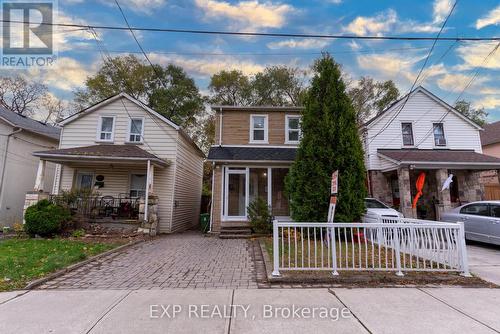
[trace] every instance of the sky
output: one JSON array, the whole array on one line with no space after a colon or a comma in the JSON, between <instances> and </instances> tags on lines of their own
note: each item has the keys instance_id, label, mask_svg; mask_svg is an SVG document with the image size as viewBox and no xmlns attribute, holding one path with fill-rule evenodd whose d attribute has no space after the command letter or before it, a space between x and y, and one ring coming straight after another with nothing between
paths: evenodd
<instances>
[{"instance_id":1,"label":"sky","mask_svg":"<svg viewBox=\"0 0 500 334\"><path fill-rule=\"evenodd\" d=\"M364 36L416 36L435 37L453 5L453 0L415 1L310 0L304 1L253 0L245 1L211 0L118 0L132 26L187 29L318 34L340 34ZM196 82L201 92L207 94L207 88L211 75L223 69L237 69L247 74L253 74L270 65L287 65L307 70L322 51L329 51L350 78L356 79L362 76L370 76L377 80L394 80L403 95L409 90L431 47L433 41L373 41L302 38L246 37L149 32L138 32L137 37L152 61L163 64L171 63L181 66ZM471 101L475 107L483 107L489 114L488 121L500 120L500 49L485 64L484 59L496 46L496 42L458 42L438 41L419 83L452 105L459 98ZM61 99L72 100L74 90L83 87L86 78L96 72L103 60L93 35L88 31L65 27L56 28L55 39L58 56L56 64L51 67L12 70L0 69L0 75L20 74L30 80L38 80L48 85L50 92ZM458 2L441 36L458 36L483 37L500 36L500 2L493 0L470 1L464 0ZM55 21L63 23L124 26L123 18L113 0L59 0ZM102 44L113 57L133 52L139 57L144 57L128 31L96 30ZM470 87L460 94L476 71L477 75Z\"/></svg>"}]
</instances>

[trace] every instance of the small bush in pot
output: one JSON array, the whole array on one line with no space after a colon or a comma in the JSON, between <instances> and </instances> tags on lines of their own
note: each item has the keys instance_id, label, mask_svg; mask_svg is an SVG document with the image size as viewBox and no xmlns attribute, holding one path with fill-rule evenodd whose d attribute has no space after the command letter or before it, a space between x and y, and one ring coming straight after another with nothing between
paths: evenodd
<instances>
[{"instance_id":1,"label":"small bush in pot","mask_svg":"<svg viewBox=\"0 0 500 334\"><path fill-rule=\"evenodd\" d=\"M47 200L42 200L26 209L25 217L25 232L31 236L39 235L45 237L52 236L61 230L62 223L70 219L71 215L69 209L63 207L52 203Z\"/></svg>"},{"instance_id":2,"label":"small bush in pot","mask_svg":"<svg viewBox=\"0 0 500 334\"><path fill-rule=\"evenodd\" d=\"M248 216L251 227L256 233L272 233L272 215L269 207L266 200L260 197L258 197L250 203L247 209Z\"/></svg>"}]
</instances>

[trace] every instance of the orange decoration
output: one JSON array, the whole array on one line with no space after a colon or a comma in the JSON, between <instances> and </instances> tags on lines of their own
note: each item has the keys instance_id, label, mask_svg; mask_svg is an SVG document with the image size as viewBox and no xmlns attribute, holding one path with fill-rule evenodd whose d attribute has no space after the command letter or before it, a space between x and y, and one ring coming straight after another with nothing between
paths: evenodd
<instances>
[{"instance_id":1,"label":"orange decoration","mask_svg":"<svg viewBox=\"0 0 500 334\"><path fill-rule=\"evenodd\" d=\"M421 172L418 177L416 183L417 194L415 196L413 200L412 207L412 208L416 208L417 203L419 198L421 197L423 193L423 189L425 181L425 173L423 172Z\"/></svg>"}]
</instances>

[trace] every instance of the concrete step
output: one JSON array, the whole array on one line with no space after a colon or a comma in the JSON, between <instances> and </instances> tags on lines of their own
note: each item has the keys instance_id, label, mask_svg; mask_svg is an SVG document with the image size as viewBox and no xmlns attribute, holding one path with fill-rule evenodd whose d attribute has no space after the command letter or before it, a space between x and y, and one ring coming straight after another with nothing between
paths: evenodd
<instances>
[{"instance_id":1,"label":"concrete step","mask_svg":"<svg viewBox=\"0 0 500 334\"><path fill-rule=\"evenodd\" d=\"M220 233L223 234L251 234L251 229L243 229L239 228L241 229L221 229Z\"/></svg>"},{"instance_id":2,"label":"concrete step","mask_svg":"<svg viewBox=\"0 0 500 334\"><path fill-rule=\"evenodd\" d=\"M247 239L251 238L251 234L220 234L219 237L221 239Z\"/></svg>"}]
</instances>

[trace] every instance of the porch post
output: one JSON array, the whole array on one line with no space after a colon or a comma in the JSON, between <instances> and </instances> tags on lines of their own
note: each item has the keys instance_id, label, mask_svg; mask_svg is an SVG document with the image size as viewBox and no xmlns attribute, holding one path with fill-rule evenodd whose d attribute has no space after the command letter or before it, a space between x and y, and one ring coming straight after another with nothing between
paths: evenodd
<instances>
[{"instance_id":1,"label":"porch post","mask_svg":"<svg viewBox=\"0 0 500 334\"><path fill-rule=\"evenodd\" d=\"M398 176L398 180L400 199L400 210L404 215L405 217L410 218L416 218L416 210L412 209L411 187L409 169L408 167L402 167L397 170Z\"/></svg>"},{"instance_id":2,"label":"porch post","mask_svg":"<svg viewBox=\"0 0 500 334\"><path fill-rule=\"evenodd\" d=\"M35 182L34 191L41 192L44 190L44 181L45 175L46 161L44 160L40 160L39 163L36 178Z\"/></svg>"},{"instance_id":3,"label":"porch post","mask_svg":"<svg viewBox=\"0 0 500 334\"><path fill-rule=\"evenodd\" d=\"M438 207L436 211L437 215L436 220L440 219L442 213L447 211L451 209L451 203L450 190L448 189L441 191L442 186L448 177L448 169L438 169L435 174L436 182L436 188L437 198L439 201Z\"/></svg>"},{"instance_id":4,"label":"porch post","mask_svg":"<svg viewBox=\"0 0 500 334\"><path fill-rule=\"evenodd\" d=\"M145 197L144 212L144 221L147 222L148 222L148 217L149 197L150 182L151 172L151 163L149 159L147 162L146 185Z\"/></svg>"},{"instance_id":5,"label":"porch post","mask_svg":"<svg viewBox=\"0 0 500 334\"><path fill-rule=\"evenodd\" d=\"M154 194L154 176L155 166L151 164L150 165L150 171L148 189L151 194Z\"/></svg>"}]
</instances>

